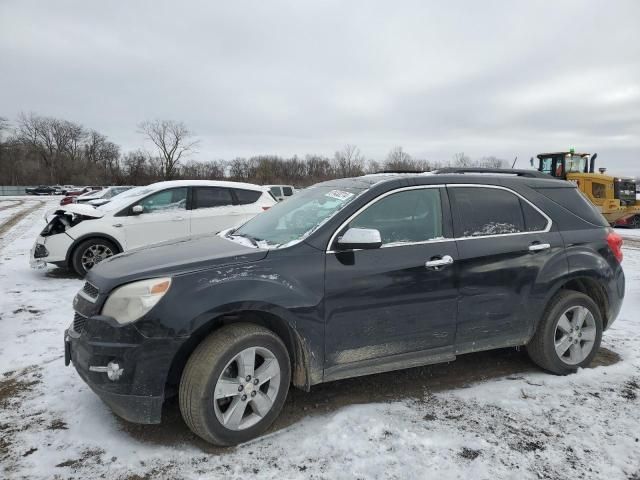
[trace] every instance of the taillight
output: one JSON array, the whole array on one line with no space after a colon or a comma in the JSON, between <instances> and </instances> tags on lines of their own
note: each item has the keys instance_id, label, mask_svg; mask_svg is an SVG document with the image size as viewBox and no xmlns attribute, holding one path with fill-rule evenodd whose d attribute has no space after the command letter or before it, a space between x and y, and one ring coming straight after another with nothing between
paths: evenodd
<instances>
[{"instance_id":1,"label":"taillight","mask_svg":"<svg viewBox=\"0 0 640 480\"><path fill-rule=\"evenodd\" d=\"M607 236L607 242L610 249L618 261L622 263L623 257L622 247L623 243L623 238L619 234L612 230L610 230Z\"/></svg>"},{"instance_id":2,"label":"taillight","mask_svg":"<svg viewBox=\"0 0 640 480\"><path fill-rule=\"evenodd\" d=\"M269 209L271 207L269 206L263 206L261 207L263 211L265 211Z\"/></svg>"}]
</instances>

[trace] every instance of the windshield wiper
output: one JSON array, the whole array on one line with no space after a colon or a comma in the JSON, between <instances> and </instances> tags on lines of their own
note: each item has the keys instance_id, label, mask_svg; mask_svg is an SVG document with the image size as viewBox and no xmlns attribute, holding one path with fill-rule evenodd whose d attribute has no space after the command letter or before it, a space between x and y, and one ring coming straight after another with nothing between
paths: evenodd
<instances>
[{"instance_id":1,"label":"windshield wiper","mask_svg":"<svg viewBox=\"0 0 640 480\"><path fill-rule=\"evenodd\" d=\"M258 243L257 244L258 239L246 234L238 234L234 233L235 231L234 229L226 234L229 238L237 237L241 237L246 239L250 241L254 247L259 248Z\"/></svg>"}]
</instances>

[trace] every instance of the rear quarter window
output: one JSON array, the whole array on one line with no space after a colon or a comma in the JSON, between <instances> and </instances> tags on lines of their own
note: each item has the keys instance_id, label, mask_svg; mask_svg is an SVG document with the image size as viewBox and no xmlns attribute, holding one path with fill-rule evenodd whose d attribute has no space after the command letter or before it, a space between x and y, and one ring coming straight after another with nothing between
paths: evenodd
<instances>
[{"instance_id":1,"label":"rear quarter window","mask_svg":"<svg viewBox=\"0 0 640 480\"><path fill-rule=\"evenodd\" d=\"M253 190L237 189L232 189L237 199L238 204L242 205L255 203L261 196L263 192Z\"/></svg>"},{"instance_id":2,"label":"rear quarter window","mask_svg":"<svg viewBox=\"0 0 640 480\"><path fill-rule=\"evenodd\" d=\"M608 226L608 223L597 208L576 188L539 188L535 190L567 210L576 216L592 224L600 226Z\"/></svg>"}]
</instances>

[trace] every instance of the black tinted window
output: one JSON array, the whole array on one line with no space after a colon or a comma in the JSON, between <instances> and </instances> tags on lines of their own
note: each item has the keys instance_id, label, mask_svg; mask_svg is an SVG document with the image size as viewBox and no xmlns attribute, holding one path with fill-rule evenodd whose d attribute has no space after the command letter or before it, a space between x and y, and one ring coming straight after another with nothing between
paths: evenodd
<instances>
[{"instance_id":1,"label":"black tinted window","mask_svg":"<svg viewBox=\"0 0 640 480\"><path fill-rule=\"evenodd\" d=\"M234 192L239 204L243 205L246 204L250 204L255 202L259 199L262 194L261 192L252 190L234 189Z\"/></svg>"},{"instance_id":2,"label":"black tinted window","mask_svg":"<svg viewBox=\"0 0 640 480\"><path fill-rule=\"evenodd\" d=\"M282 187L283 192L284 196L291 196L293 193L292 188L290 187Z\"/></svg>"},{"instance_id":3,"label":"black tinted window","mask_svg":"<svg viewBox=\"0 0 640 480\"><path fill-rule=\"evenodd\" d=\"M419 189L400 192L387 196L372 205L350 222L349 227L366 228L371 228L379 230L384 244L399 242L413 242L424 241L442 237L442 215L440 193L438 189Z\"/></svg>"},{"instance_id":4,"label":"black tinted window","mask_svg":"<svg viewBox=\"0 0 640 480\"><path fill-rule=\"evenodd\" d=\"M523 215L519 197L505 190L489 188L465 187L450 188L462 219L462 236L473 236L496 235L521 232L525 231Z\"/></svg>"},{"instance_id":5,"label":"black tinted window","mask_svg":"<svg viewBox=\"0 0 640 480\"><path fill-rule=\"evenodd\" d=\"M595 225L608 226L608 222L591 202L576 188L538 188L537 191L563 207L573 214L586 221Z\"/></svg>"},{"instance_id":6,"label":"black tinted window","mask_svg":"<svg viewBox=\"0 0 640 480\"><path fill-rule=\"evenodd\" d=\"M544 217L534 208L527 202L521 199L520 202L524 217L525 229L528 232L543 231L546 227L548 222L546 218Z\"/></svg>"},{"instance_id":7,"label":"black tinted window","mask_svg":"<svg viewBox=\"0 0 640 480\"><path fill-rule=\"evenodd\" d=\"M203 208L208 208L221 206L232 205L233 203L232 197L229 189L218 187L199 187L194 189L194 209Z\"/></svg>"}]
</instances>

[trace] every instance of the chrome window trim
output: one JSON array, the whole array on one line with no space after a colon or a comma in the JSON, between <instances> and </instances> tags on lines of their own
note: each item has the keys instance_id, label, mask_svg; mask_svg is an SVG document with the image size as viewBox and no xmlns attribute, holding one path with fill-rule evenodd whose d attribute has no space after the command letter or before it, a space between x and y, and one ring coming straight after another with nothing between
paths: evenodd
<instances>
[{"instance_id":1,"label":"chrome window trim","mask_svg":"<svg viewBox=\"0 0 640 480\"><path fill-rule=\"evenodd\" d=\"M518 232L502 234L496 234L477 236L468 236L448 238L441 238L422 241L391 244L384 244L379 248L390 248L435 243L441 243L462 240L469 240L532 234L548 233L551 229L553 223L550 217L533 203L517 192L507 187L494 185L478 184L460 184L449 184L423 185L399 188L385 193L372 200L359 209L346 220L335 230L328 243L326 249L326 253L336 253L339 251L329 249L342 229L346 225L364 210L378 201L392 194L404 191L411 190L431 188L449 188L462 187L485 188L504 190L515 195L527 203L532 207L547 220L546 229L528 232ZM348 251L358 251L362 249L354 249Z\"/></svg>"},{"instance_id":2,"label":"chrome window trim","mask_svg":"<svg viewBox=\"0 0 640 480\"><path fill-rule=\"evenodd\" d=\"M456 240L465 240L489 238L510 236L532 234L548 233L551 229L553 223L550 217L539 208L519 193L507 187L493 185L475 184L448 184L447 188L467 187L480 188L486 188L504 190L515 195L535 209L539 213L547 220L547 224L545 228L546 229L528 232L519 232L500 234L496 234L476 236L471 236L455 237Z\"/></svg>"},{"instance_id":3,"label":"chrome window trim","mask_svg":"<svg viewBox=\"0 0 640 480\"><path fill-rule=\"evenodd\" d=\"M334 253L338 252L334 250L330 250L330 247L334 242L339 232L350 222L357 216L370 206L387 197L393 194L405 191L435 188L444 188L446 184L438 184L436 185L422 185L398 188L385 193L373 199L359 209L349 217L335 230L328 243L326 249L326 253ZM395 243L384 244L379 248L390 248L402 246L417 245L421 244L446 242L456 240L453 238L438 238L417 242ZM362 249L353 249L349 251L357 251Z\"/></svg>"}]
</instances>

